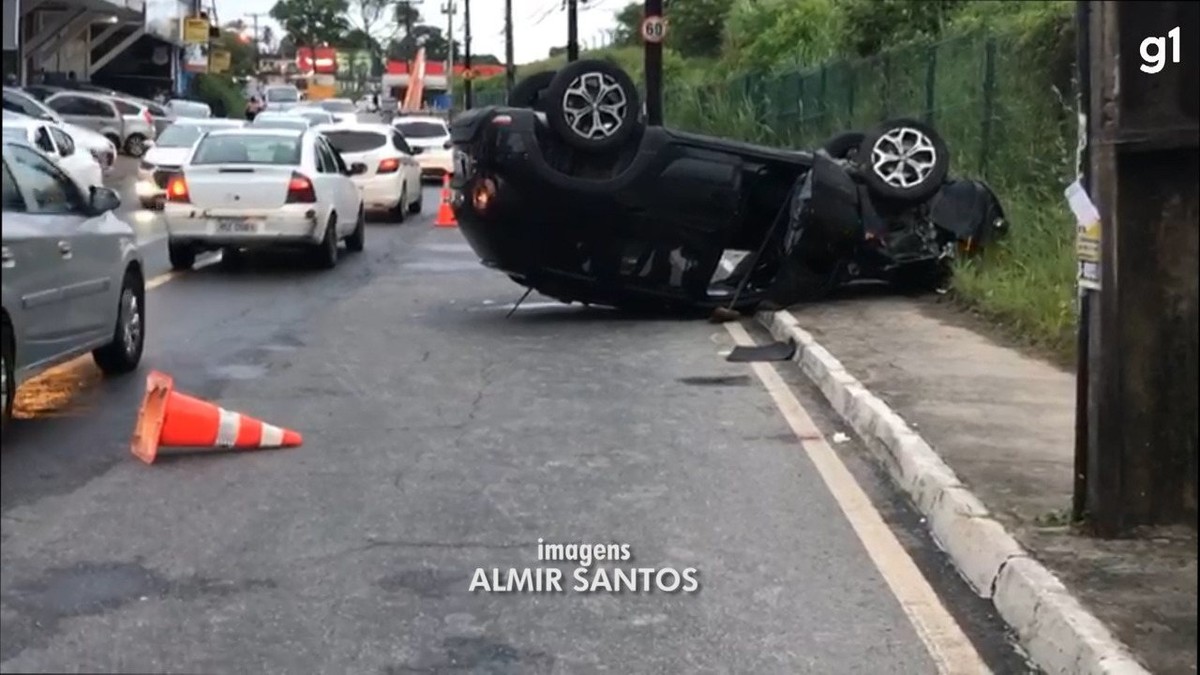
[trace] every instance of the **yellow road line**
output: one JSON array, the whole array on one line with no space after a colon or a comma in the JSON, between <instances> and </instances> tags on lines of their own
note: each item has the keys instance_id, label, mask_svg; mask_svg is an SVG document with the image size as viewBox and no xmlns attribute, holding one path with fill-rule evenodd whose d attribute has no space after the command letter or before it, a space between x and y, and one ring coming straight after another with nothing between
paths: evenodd
<instances>
[{"instance_id":1,"label":"yellow road line","mask_svg":"<svg viewBox=\"0 0 1200 675\"><path fill-rule=\"evenodd\" d=\"M914 562L856 480L826 440L812 419L772 364L758 362L750 364L799 441L802 448L846 517L875 566L900 604L941 673L949 675L983 675L991 672L957 622L949 613ZM737 345L754 345L754 341L740 323L726 323L726 328Z\"/></svg>"}]
</instances>

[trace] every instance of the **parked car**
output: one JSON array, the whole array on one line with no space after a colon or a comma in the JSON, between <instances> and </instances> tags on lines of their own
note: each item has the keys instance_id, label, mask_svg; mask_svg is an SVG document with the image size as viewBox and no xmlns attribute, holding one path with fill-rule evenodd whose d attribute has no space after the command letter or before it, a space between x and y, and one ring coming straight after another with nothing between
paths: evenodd
<instances>
[{"instance_id":1,"label":"parked car","mask_svg":"<svg viewBox=\"0 0 1200 675\"><path fill-rule=\"evenodd\" d=\"M3 120L3 131L4 139L21 141L37 149L50 157L85 191L92 187L103 187L103 171L97 159L81 148L77 148L75 141L68 133L51 121L39 120L17 115L6 111Z\"/></svg>"},{"instance_id":2,"label":"parked car","mask_svg":"<svg viewBox=\"0 0 1200 675\"><path fill-rule=\"evenodd\" d=\"M89 93L73 92L61 92L52 95L45 100L46 105L52 109L68 122L90 129L105 136L120 150L125 149L126 127L124 119L115 103L108 97Z\"/></svg>"},{"instance_id":3,"label":"parked car","mask_svg":"<svg viewBox=\"0 0 1200 675\"><path fill-rule=\"evenodd\" d=\"M452 146L449 127L445 121L436 117L406 116L393 120L393 126L401 132L408 143L413 149L421 168L423 177L440 179L453 171Z\"/></svg>"},{"instance_id":4,"label":"parked car","mask_svg":"<svg viewBox=\"0 0 1200 675\"><path fill-rule=\"evenodd\" d=\"M321 132L346 163L351 165L362 163L367 169L351 178L361 191L366 209L389 212L395 222L403 222L407 214L417 214L424 208L420 166L413 156L413 151L399 132L385 124L356 122L330 126L318 126L314 129Z\"/></svg>"},{"instance_id":5,"label":"parked car","mask_svg":"<svg viewBox=\"0 0 1200 675\"><path fill-rule=\"evenodd\" d=\"M126 155L139 159L146 151L148 142L153 141L157 135L157 129L156 124L147 104L126 98L118 97L108 97L121 113L124 124L124 132L122 149Z\"/></svg>"},{"instance_id":6,"label":"parked car","mask_svg":"<svg viewBox=\"0 0 1200 675\"><path fill-rule=\"evenodd\" d=\"M18 385L48 368L90 351L97 365L107 374L127 373L140 363L145 337L144 269L133 228L113 215L121 200L115 191L97 186L85 192L49 158L23 143L4 142L2 166L3 212L2 245L3 274L0 278L0 390L4 425L9 421Z\"/></svg>"},{"instance_id":7,"label":"parked car","mask_svg":"<svg viewBox=\"0 0 1200 675\"><path fill-rule=\"evenodd\" d=\"M27 84L22 89L30 95L40 101L44 101L51 96L68 90L62 87L42 84Z\"/></svg>"},{"instance_id":8,"label":"parked car","mask_svg":"<svg viewBox=\"0 0 1200 675\"><path fill-rule=\"evenodd\" d=\"M646 308L711 308L733 304L745 310L764 301L784 305L816 298L843 283L862 277L922 285L940 283L957 255L974 253L1006 229L1000 205L987 185L971 180L948 180L949 152L936 130L916 120L895 119L870 130L839 134L814 151L773 148L673 130L644 123L637 87L622 69L606 61L583 60L566 65L532 94L514 87L514 107L486 107L465 112L450 125L456 156L451 186L463 197L452 201L462 233L484 263L507 273L517 282L563 301ZM727 283L711 283L726 251L749 252Z\"/></svg>"},{"instance_id":9,"label":"parked car","mask_svg":"<svg viewBox=\"0 0 1200 675\"><path fill-rule=\"evenodd\" d=\"M105 173L109 172L113 167L117 153L117 148L107 137L84 127L68 123L56 112L40 101L17 89L5 87L3 91L3 106L6 113L19 114L32 118L54 122L71 136L78 146L83 148L95 158Z\"/></svg>"},{"instance_id":10,"label":"parked car","mask_svg":"<svg viewBox=\"0 0 1200 675\"><path fill-rule=\"evenodd\" d=\"M313 126L317 123L306 117L295 114L290 110L283 112L263 110L248 125L255 128L288 129L302 131Z\"/></svg>"},{"instance_id":11,"label":"parked car","mask_svg":"<svg viewBox=\"0 0 1200 675\"><path fill-rule=\"evenodd\" d=\"M240 128L245 125L244 121L218 118L194 119L183 118L169 126L151 145L140 162L135 187L142 207L148 209L160 209L166 194L165 190L170 178L179 173L193 146L208 131L227 128Z\"/></svg>"},{"instance_id":12,"label":"parked car","mask_svg":"<svg viewBox=\"0 0 1200 675\"><path fill-rule=\"evenodd\" d=\"M318 264L329 269L337 264L339 243L344 240L348 251L362 251L365 241L365 214L363 198L351 177L367 170L362 163L349 168L323 135L313 130L246 128L213 130L200 139L185 162L180 175L173 176L167 184L164 212L168 236L168 253L173 269L192 268L198 251L220 249L233 253L243 248L274 247L300 247L308 250Z\"/></svg>"},{"instance_id":13,"label":"parked car","mask_svg":"<svg viewBox=\"0 0 1200 675\"><path fill-rule=\"evenodd\" d=\"M177 118L212 118L212 113L211 107L206 103L181 99L175 99L168 102L165 107L168 112Z\"/></svg>"}]
</instances>

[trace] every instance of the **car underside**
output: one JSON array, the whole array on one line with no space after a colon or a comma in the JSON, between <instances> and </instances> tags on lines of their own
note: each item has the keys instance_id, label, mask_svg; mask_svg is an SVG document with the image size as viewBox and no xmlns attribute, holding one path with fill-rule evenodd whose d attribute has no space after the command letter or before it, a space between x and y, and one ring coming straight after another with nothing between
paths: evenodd
<instances>
[{"instance_id":1,"label":"car underside","mask_svg":"<svg viewBox=\"0 0 1200 675\"><path fill-rule=\"evenodd\" d=\"M936 131L914 120L892 120L870 131L841 134L814 151L784 150L642 124L628 76L604 61L578 61L558 72L530 103L514 90L517 105L469 110L454 121L451 130L455 151L453 206L464 235L485 265L501 270L522 285L563 301L633 308L751 308L767 300L780 306L817 298L840 285L859 278L936 285L948 275L950 260L978 249L1004 230L1003 214L993 192L980 182L947 179L948 151ZM741 263L717 282L731 252L742 253ZM584 113L571 112L572 97L584 101Z\"/></svg>"}]
</instances>

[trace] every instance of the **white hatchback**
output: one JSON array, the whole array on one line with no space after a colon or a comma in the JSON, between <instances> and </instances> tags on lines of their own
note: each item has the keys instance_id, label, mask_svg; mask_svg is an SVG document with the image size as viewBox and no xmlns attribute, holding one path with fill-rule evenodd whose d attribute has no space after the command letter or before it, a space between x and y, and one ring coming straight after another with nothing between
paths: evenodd
<instances>
[{"instance_id":1,"label":"white hatchback","mask_svg":"<svg viewBox=\"0 0 1200 675\"><path fill-rule=\"evenodd\" d=\"M352 178L360 189L367 209L374 211L385 211L391 214L396 222L402 222L407 214L418 214L423 208L421 168L413 156L413 151L399 132L385 124L375 123L347 123L335 125L322 125L314 128L325 136L348 164L362 163L366 166L365 171Z\"/></svg>"},{"instance_id":2,"label":"white hatchback","mask_svg":"<svg viewBox=\"0 0 1200 675\"><path fill-rule=\"evenodd\" d=\"M365 227L363 198L351 177L366 171L365 165L348 166L324 136L312 130L266 129L251 127L210 131L194 147L179 172L167 182L164 210L171 266L176 269L191 268L199 251L223 249L233 253L243 248L280 247L306 247L322 267L331 268L337 264L339 243L344 240L350 252L363 250Z\"/></svg>"},{"instance_id":3,"label":"white hatchback","mask_svg":"<svg viewBox=\"0 0 1200 675\"><path fill-rule=\"evenodd\" d=\"M91 187L104 187L103 178L103 169L95 156L77 147L71 135L52 122L28 118L6 112L3 121L3 134L5 138L22 141L36 148L50 157L80 186L86 195Z\"/></svg>"}]
</instances>

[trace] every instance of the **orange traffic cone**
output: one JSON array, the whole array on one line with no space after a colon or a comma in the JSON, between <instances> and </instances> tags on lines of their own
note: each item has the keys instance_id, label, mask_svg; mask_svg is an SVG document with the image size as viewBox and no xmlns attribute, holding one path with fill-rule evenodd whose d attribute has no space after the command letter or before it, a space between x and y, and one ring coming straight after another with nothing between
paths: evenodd
<instances>
[{"instance_id":1,"label":"orange traffic cone","mask_svg":"<svg viewBox=\"0 0 1200 675\"><path fill-rule=\"evenodd\" d=\"M132 453L147 464L153 463L160 447L183 447L201 449L251 449L296 447L301 445L303 439L299 433L274 426L248 416L226 410L214 404L174 391L173 378L155 370L147 378L147 390L140 410L131 445Z\"/></svg>"},{"instance_id":2,"label":"orange traffic cone","mask_svg":"<svg viewBox=\"0 0 1200 675\"><path fill-rule=\"evenodd\" d=\"M446 174L444 177L443 187L441 193L441 201L435 223L435 227L457 227L457 220L450 203L451 197L450 186L450 174Z\"/></svg>"}]
</instances>

